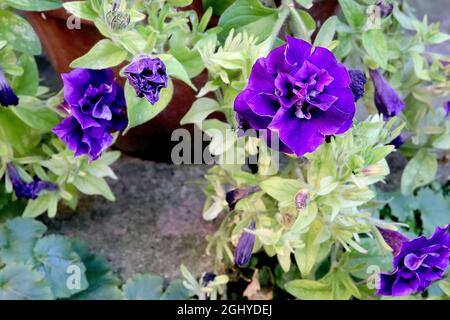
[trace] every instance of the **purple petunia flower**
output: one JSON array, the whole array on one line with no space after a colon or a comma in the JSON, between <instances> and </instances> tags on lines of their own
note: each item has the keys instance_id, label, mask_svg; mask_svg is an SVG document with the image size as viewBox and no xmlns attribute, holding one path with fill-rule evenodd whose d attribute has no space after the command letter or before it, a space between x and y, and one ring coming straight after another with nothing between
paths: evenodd
<instances>
[{"instance_id":1,"label":"purple petunia flower","mask_svg":"<svg viewBox=\"0 0 450 320\"><path fill-rule=\"evenodd\" d=\"M354 96L354 99L356 103L364 94L365 90L365 85L367 81L365 74L362 71L354 69L355 70L348 70L351 81L350 83L350 87Z\"/></svg>"},{"instance_id":2,"label":"purple petunia flower","mask_svg":"<svg viewBox=\"0 0 450 320\"><path fill-rule=\"evenodd\" d=\"M405 106L405 104L398 94L390 85L387 81L381 74L379 70L370 70L370 75L374 84L375 90L375 99L374 99L376 107L381 114L388 118L395 116L401 113Z\"/></svg>"},{"instance_id":3,"label":"purple petunia flower","mask_svg":"<svg viewBox=\"0 0 450 320\"><path fill-rule=\"evenodd\" d=\"M145 97L152 105L159 101L159 93L162 88L166 88L168 85L168 78L165 64L158 58L153 58L148 55L140 55L135 57L129 66L125 69L125 73L130 83L135 90L138 97Z\"/></svg>"},{"instance_id":4,"label":"purple petunia flower","mask_svg":"<svg viewBox=\"0 0 450 320\"><path fill-rule=\"evenodd\" d=\"M18 199L24 198L25 199L36 199L41 191L46 190L51 191L55 191L58 189L56 185L52 183L40 180L39 178L35 178L33 182L27 183L22 180L16 167L11 164L7 164L8 175L13 187L13 189Z\"/></svg>"},{"instance_id":5,"label":"purple petunia flower","mask_svg":"<svg viewBox=\"0 0 450 320\"><path fill-rule=\"evenodd\" d=\"M444 105L445 117L447 118L449 116L450 112L450 101L449 101Z\"/></svg>"},{"instance_id":6,"label":"purple petunia flower","mask_svg":"<svg viewBox=\"0 0 450 320\"><path fill-rule=\"evenodd\" d=\"M113 138L111 132L123 130L127 125L126 103L123 88L116 84L112 69L100 70L76 69L69 73L62 75L64 86L64 94L67 110L70 115L54 128L53 131L61 140L65 142L69 149L75 152L75 156L87 154L91 161L97 159L102 153L107 148L112 144Z\"/></svg>"},{"instance_id":7,"label":"purple petunia flower","mask_svg":"<svg viewBox=\"0 0 450 320\"><path fill-rule=\"evenodd\" d=\"M241 235L237 245L234 252L234 263L239 267L243 267L247 266L250 260L252 253L255 241L255 235L244 231ZM256 222L254 220L250 225L248 229L250 230L254 230L256 226Z\"/></svg>"},{"instance_id":8,"label":"purple petunia flower","mask_svg":"<svg viewBox=\"0 0 450 320\"><path fill-rule=\"evenodd\" d=\"M432 282L442 278L450 261L450 232L449 234L450 223L442 228L438 227L433 235L429 238L422 236L412 240L409 240L398 232L393 231L385 232L381 232L386 241L393 249L396 253L393 262L394 270L390 273L380 273L380 287L375 295L398 296L402 296L422 292L427 289Z\"/></svg>"},{"instance_id":9,"label":"purple petunia flower","mask_svg":"<svg viewBox=\"0 0 450 320\"><path fill-rule=\"evenodd\" d=\"M10 86L7 81L5 75L1 66L0 67L0 105L7 107L12 105L14 106L18 105L19 101L19 99Z\"/></svg>"},{"instance_id":10,"label":"purple petunia flower","mask_svg":"<svg viewBox=\"0 0 450 320\"><path fill-rule=\"evenodd\" d=\"M237 97L234 104L234 108L241 122L247 124L253 129L258 130L262 129L266 130L266 140L269 141L273 133L277 134L279 138L280 151L300 156L313 151L324 142L326 136L343 133L351 127L355 111L355 104L353 94L350 88L350 79L348 71L343 65L338 63L332 52L325 48L319 47L314 48L306 41L287 36L287 43L271 51L267 57L258 59L252 69L247 86Z\"/></svg>"}]
</instances>

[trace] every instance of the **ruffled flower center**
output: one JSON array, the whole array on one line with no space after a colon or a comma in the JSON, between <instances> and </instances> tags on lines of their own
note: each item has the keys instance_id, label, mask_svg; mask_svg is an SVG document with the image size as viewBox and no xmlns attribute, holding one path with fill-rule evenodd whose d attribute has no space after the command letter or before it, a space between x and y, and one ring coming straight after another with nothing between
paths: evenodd
<instances>
[{"instance_id":1,"label":"ruffled flower center","mask_svg":"<svg viewBox=\"0 0 450 320\"><path fill-rule=\"evenodd\" d=\"M275 90L274 94L277 98L282 107L287 108L295 107L295 116L301 119L311 119L312 111L316 108L325 111L329 109L338 98L332 95L326 93L326 87L335 80L325 69L320 69L309 62L305 61L302 67L293 73L289 74L285 73L279 73L275 79Z\"/></svg>"}]
</instances>

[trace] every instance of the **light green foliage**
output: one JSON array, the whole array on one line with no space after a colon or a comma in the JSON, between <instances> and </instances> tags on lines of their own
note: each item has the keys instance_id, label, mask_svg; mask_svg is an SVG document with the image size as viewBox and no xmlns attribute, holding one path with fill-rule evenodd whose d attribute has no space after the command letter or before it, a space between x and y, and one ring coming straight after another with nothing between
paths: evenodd
<instances>
[{"instance_id":1,"label":"light green foliage","mask_svg":"<svg viewBox=\"0 0 450 320\"><path fill-rule=\"evenodd\" d=\"M298 298L307 299L325 298L347 299L352 296L359 297L360 293L349 274L354 273L360 276L372 262L390 251L378 235L376 226L386 226L386 222L377 219L364 207L376 197L372 185L384 179L390 173L385 157L395 149L389 143L401 131L402 126L395 127L398 121L393 119L386 123L378 116L373 116L368 119L355 125L351 130L322 145L313 153L306 155L307 162L292 158L288 166L276 175L269 176L261 174L253 175L237 168L231 169L226 166L212 168L207 176L210 185L206 188L207 200L204 210L211 210L210 205L219 204L216 215L225 209L223 185L230 189L238 187L259 186L261 191L239 201L234 211L227 214L216 234L210 237L208 250L216 256L218 265L232 263L232 249L243 229L248 227L252 220L256 220L257 227L253 232L256 236L255 252L263 250L270 256L276 256L282 269L287 274L292 267L292 263L296 263L302 278L285 283L286 290ZM316 274L321 262L331 258L331 267L320 279L316 279ZM308 199L306 208L297 208L295 201L296 194L301 191L307 194Z\"/></svg>"},{"instance_id":2,"label":"light green foliage","mask_svg":"<svg viewBox=\"0 0 450 320\"><path fill-rule=\"evenodd\" d=\"M206 11L201 20L194 11L178 11L176 7L188 6L192 1L175 0L154 1L150 3L136 2L127 6L126 1L120 1L118 8L113 8L112 1L87 0L66 3L62 4L66 10L78 17L93 21L98 30L107 38L99 41L88 53L72 62L72 67L99 69L118 66L132 61L137 55L146 54L161 58L167 67L167 72L170 77L181 80L196 91L191 79L203 72L204 66L198 50L210 41L215 42L217 38L215 29L205 30L212 15L212 9ZM128 130L154 118L168 105L173 95L173 83L161 91L161 99L157 105L151 106L146 99L137 97L127 84L126 97L129 122Z\"/></svg>"},{"instance_id":3,"label":"light green foliage","mask_svg":"<svg viewBox=\"0 0 450 320\"><path fill-rule=\"evenodd\" d=\"M450 36L440 31L440 22L429 23L426 14L421 21L414 15L414 11L406 1L391 1L394 5L393 13L385 18L378 18L370 2L355 0L339 0L344 18L339 21L337 27L337 39L340 43L334 52L347 66L367 71L369 69L381 69L389 83L397 90L406 103L402 118L406 123L405 131L409 132L411 137L401 148L402 153L411 160L404 172L402 179L402 193L410 194L419 187L427 184L434 180L437 167L436 151L450 149L450 119L444 117L443 101L450 95L450 68L443 62L450 61L450 56L436 53L430 50L430 46L443 43L450 40ZM363 103L371 113L377 113L373 100L373 87L371 81L369 81Z\"/></svg>"}]
</instances>

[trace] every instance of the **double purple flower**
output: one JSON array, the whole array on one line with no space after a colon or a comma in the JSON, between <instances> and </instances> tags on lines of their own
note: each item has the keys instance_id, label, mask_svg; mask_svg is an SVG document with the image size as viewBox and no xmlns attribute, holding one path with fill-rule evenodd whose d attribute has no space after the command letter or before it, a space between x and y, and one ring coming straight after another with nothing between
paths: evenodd
<instances>
[{"instance_id":1,"label":"double purple flower","mask_svg":"<svg viewBox=\"0 0 450 320\"><path fill-rule=\"evenodd\" d=\"M168 78L165 64L158 58L153 58L147 55L141 55L134 58L131 64L125 69L125 73L131 85L135 89L137 97L145 97L152 105L159 101L159 94L161 89L168 87Z\"/></svg>"},{"instance_id":2,"label":"double purple flower","mask_svg":"<svg viewBox=\"0 0 450 320\"><path fill-rule=\"evenodd\" d=\"M450 232L449 234L450 223L442 228L438 227L433 235L429 239L423 236L410 240L398 232L380 229L381 234L393 250L394 256L393 264L394 270L390 273L381 273L380 286L376 295L401 296L422 292L427 289L432 282L442 278L450 262Z\"/></svg>"},{"instance_id":3,"label":"double purple flower","mask_svg":"<svg viewBox=\"0 0 450 320\"><path fill-rule=\"evenodd\" d=\"M354 97L350 85L351 81L348 71L342 64L338 63L332 52L325 48L319 47L313 48L308 42L287 36L287 43L271 51L268 57L258 59L254 65L247 86L236 98L234 108L237 114L237 119L241 126L258 130L266 129L266 139L269 140L273 133L277 133L280 140L280 151L288 153L295 153L298 157L314 150L325 141L325 137L346 132L351 126L355 111Z\"/></svg>"},{"instance_id":4,"label":"double purple flower","mask_svg":"<svg viewBox=\"0 0 450 320\"><path fill-rule=\"evenodd\" d=\"M102 153L107 148L112 144L113 138L111 133L115 131L119 131L124 129L128 124L126 109L126 105L123 88L116 84L112 69L98 70L80 69L76 69L69 73L62 75L64 86L64 95L68 110L69 116L54 128L53 131L61 140L65 142L69 149L75 152L75 156L87 154L91 161L97 159Z\"/></svg>"},{"instance_id":5,"label":"double purple flower","mask_svg":"<svg viewBox=\"0 0 450 320\"><path fill-rule=\"evenodd\" d=\"M0 105L7 107L12 105L16 106L19 102L19 99L7 81L5 75L1 66L0 67Z\"/></svg>"},{"instance_id":6,"label":"double purple flower","mask_svg":"<svg viewBox=\"0 0 450 320\"><path fill-rule=\"evenodd\" d=\"M46 190L51 191L55 191L58 189L56 185L52 183L40 180L39 178L34 178L33 182L27 183L22 180L16 167L11 164L7 164L8 175L13 187L13 189L18 199L24 198L25 199L36 199L42 190Z\"/></svg>"}]
</instances>

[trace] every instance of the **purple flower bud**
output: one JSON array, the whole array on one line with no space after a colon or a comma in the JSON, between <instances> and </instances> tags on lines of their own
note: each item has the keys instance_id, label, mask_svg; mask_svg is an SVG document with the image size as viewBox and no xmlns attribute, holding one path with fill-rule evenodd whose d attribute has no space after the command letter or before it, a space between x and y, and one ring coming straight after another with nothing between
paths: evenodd
<instances>
[{"instance_id":1,"label":"purple flower bud","mask_svg":"<svg viewBox=\"0 0 450 320\"><path fill-rule=\"evenodd\" d=\"M116 83L112 69L99 70L79 69L75 69L69 73L62 75L64 86L64 94L66 105L63 107L69 112L69 116L57 125L52 131L67 145L69 149L75 152L75 156L87 154L91 161L96 160L113 142L112 132L122 130L126 127L128 122L125 98L123 88Z\"/></svg>"},{"instance_id":2,"label":"purple flower bud","mask_svg":"<svg viewBox=\"0 0 450 320\"><path fill-rule=\"evenodd\" d=\"M148 55L139 55L133 59L130 65L125 69L125 73L131 85L135 89L137 97L145 97L152 105L159 101L159 94L161 89L168 87L168 78L165 64L158 58L153 58Z\"/></svg>"},{"instance_id":3,"label":"purple flower bud","mask_svg":"<svg viewBox=\"0 0 450 320\"><path fill-rule=\"evenodd\" d=\"M216 276L217 275L211 272L207 272L202 276L201 281L202 286L206 287L209 283L215 280Z\"/></svg>"},{"instance_id":4,"label":"purple flower bud","mask_svg":"<svg viewBox=\"0 0 450 320\"><path fill-rule=\"evenodd\" d=\"M230 210L234 210L235 207L238 201L260 190L259 189L258 187L251 186L253 187L239 188L237 188L227 192L226 195L226 200L228 204Z\"/></svg>"},{"instance_id":5,"label":"purple flower bud","mask_svg":"<svg viewBox=\"0 0 450 320\"><path fill-rule=\"evenodd\" d=\"M244 231L241 235L238 243L235 249L234 254L234 263L239 267L243 267L247 266L251 258L252 253L255 241L255 235ZM254 220L250 225L248 229L254 230L256 226L256 222Z\"/></svg>"},{"instance_id":6,"label":"purple flower bud","mask_svg":"<svg viewBox=\"0 0 450 320\"><path fill-rule=\"evenodd\" d=\"M51 191L55 191L58 189L56 185L52 183L43 181L35 177L34 181L27 183L22 180L15 166L9 163L7 166L9 178L12 184L15 193L18 199L24 198L25 199L36 199L41 191L46 190Z\"/></svg>"},{"instance_id":7,"label":"purple flower bud","mask_svg":"<svg viewBox=\"0 0 450 320\"><path fill-rule=\"evenodd\" d=\"M296 208L299 209L303 209L307 207L308 203L309 196L307 192L304 190L300 190L295 196L295 200Z\"/></svg>"},{"instance_id":8,"label":"purple flower bud","mask_svg":"<svg viewBox=\"0 0 450 320\"><path fill-rule=\"evenodd\" d=\"M394 6L392 3L387 4L385 0L379 0L376 4L377 8L379 9L380 15L381 18L385 18L389 16L392 13Z\"/></svg>"},{"instance_id":9,"label":"purple flower bud","mask_svg":"<svg viewBox=\"0 0 450 320\"><path fill-rule=\"evenodd\" d=\"M447 102L446 103L444 106L445 114L446 119L449 115L450 113L450 101L449 101Z\"/></svg>"},{"instance_id":10,"label":"purple flower bud","mask_svg":"<svg viewBox=\"0 0 450 320\"><path fill-rule=\"evenodd\" d=\"M350 88L352 91L354 98L355 102L356 102L364 95L365 89L365 85L367 81L367 79L365 75L362 71L353 69L354 70L349 70L349 75L351 80L350 83Z\"/></svg>"},{"instance_id":11,"label":"purple flower bud","mask_svg":"<svg viewBox=\"0 0 450 320\"><path fill-rule=\"evenodd\" d=\"M0 105L7 107L12 105L14 106L18 105L19 101L19 99L10 86L7 81L4 72L3 74L3 70L0 65Z\"/></svg>"},{"instance_id":12,"label":"purple flower bud","mask_svg":"<svg viewBox=\"0 0 450 320\"><path fill-rule=\"evenodd\" d=\"M421 236L412 240L402 240L401 237L395 234L384 235L382 236L397 244L401 242L401 246L393 260L393 271L389 273L380 273L380 287L375 295L402 296L423 292L435 281L442 279L449 264L450 258L450 232L449 234L450 223L442 228L438 227L432 236L428 238Z\"/></svg>"},{"instance_id":13,"label":"purple flower bud","mask_svg":"<svg viewBox=\"0 0 450 320\"><path fill-rule=\"evenodd\" d=\"M374 84L375 90L375 104L379 112L387 118L395 116L401 113L405 106L405 104L398 94L390 85L387 81L381 74L378 70L370 70L370 75Z\"/></svg>"},{"instance_id":14,"label":"purple flower bud","mask_svg":"<svg viewBox=\"0 0 450 320\"><path fill-rule=\"evenodd\" d=\"M404 241L408 241L409 239L399 232L391 230L378 227L378 229L386 243L392 248L393 252L392 252L394 256L398 254Z\"/></svg>"}]
</instances>

